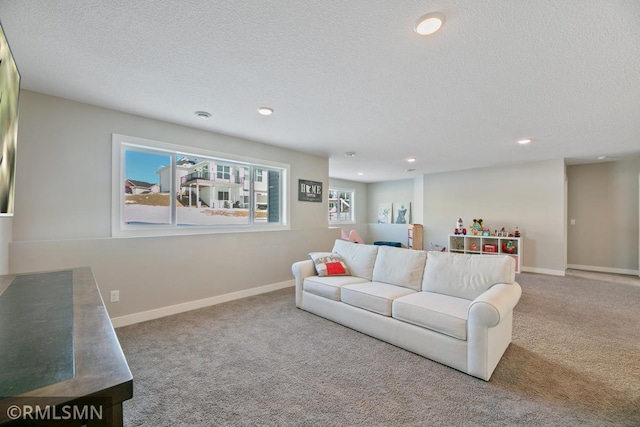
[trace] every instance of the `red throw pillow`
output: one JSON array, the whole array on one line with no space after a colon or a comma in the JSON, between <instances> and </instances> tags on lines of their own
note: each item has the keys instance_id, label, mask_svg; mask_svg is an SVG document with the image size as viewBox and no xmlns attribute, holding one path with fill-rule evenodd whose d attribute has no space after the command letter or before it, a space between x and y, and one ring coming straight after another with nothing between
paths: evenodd
<instances>
[{"instance_id":1,"label":"red throw pillow","mask_svg":"<svg viewBox=\"0 0 640 427\"><path fill-rule=\"evenodd\" d=\"M345 275L346 272L344 267L342 263L340 262L329 262L325 264L327 269L327 274L328 276L335 275Z\"/></svg>"}]
</instances>

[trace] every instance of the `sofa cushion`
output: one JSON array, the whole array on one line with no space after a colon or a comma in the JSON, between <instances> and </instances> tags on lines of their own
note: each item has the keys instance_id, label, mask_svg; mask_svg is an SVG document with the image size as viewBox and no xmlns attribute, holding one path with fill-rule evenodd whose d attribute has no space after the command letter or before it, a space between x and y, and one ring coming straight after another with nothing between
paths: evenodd
<instances>
[{"instance_id":1,"label":"sofa cushion","mask_svg":"<svg viewBox=\"0 0 640 427\"><path fill-rule=\"evenodd\" d=\"M459 254L446 252L428 251L422 286L422 290L472 300L476 298L497 283L515 283L515 262L511 257L504 255L479 255Z\"/></svg>"},{"instance_id":2,"label":"sofa cushion","mask_svg":"<svg viewBox=\"0 0 640 427\"><path fill-rule=\"evenodd\" d=\"M340 276L326 277L312 276L307 278L303 282L303 290L316 295L331 299L336 301L340 301L340 287L347 285L368 282L364 279L352 276Z\"/></svg>"},{"instance_id":3,"label":"sofa cushion","mask_svg":"<svg viewBox=\"0 0 640 427\"><path fill-rule=\"evenodd\" d=\"M382 246L378 249L378 253L373 271L373 281L391 284L408 288L418 291L421 290L423 276L427 254L425 251L404 249L395 247Z\"/></svg>"},{"instance_id":4,"label":"sofa cushion","mask_svg":"<svg viewBox=\"0 0 640 427\"><path fill-rule=\"evenodd\" d=\"M392 312L392 304L393 300L416 292L416 291L403 287L377 282L367 282L360 284L346 285L341 288L341 301L347 304L378 313L387 316L391 316Z\"/></svg>"},{"instance_id":5,"label":"sofa cushion","mask_svg":"<svg viewBox=\"0 0 640 427\"><path fill-rule=\"evenodd\" d=\"M368 280L372 280L373 270L376 257L378 251L378 247L373 245L368 245L353 243L338 239L335 242L333 252L340 254L343 257L353 276L357 276Z\"/></svg>"},{"instance_id":6,"label":"sofa cushion","mask_svg":"<svg viewBox=\"0 0 640 427\"><path fill-rule=\"evenodd\" d=\"M335 253L325 252L311 252L309 255L313 262L317 273L319 277L332 276L341 276L350 275L349 269L341 255Z\"/></svg>"},{"instance_id":7,"label":"sofa cushion","mask_svg":"<svg viewBox=\"0 0 640 427\"><path fill-rule=\"evenodd\" d=\"M467 340L467 329L468 309L472 301L460 298L429 292L419 292L393 300L392 307L392 316L397 319L445 334L461 340Z\"/></svg>"}]
</instances>

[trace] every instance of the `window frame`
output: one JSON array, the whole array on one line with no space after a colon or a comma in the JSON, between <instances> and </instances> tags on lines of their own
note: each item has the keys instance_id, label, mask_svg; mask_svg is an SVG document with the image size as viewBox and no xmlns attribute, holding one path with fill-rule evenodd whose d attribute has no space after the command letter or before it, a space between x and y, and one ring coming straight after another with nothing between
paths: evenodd
<instances>
[{"instance_id":1,"label":"window frame","mask_svg":"<svg viewBox=\"0 0 640 427\"><path fill-rule=\"evenodd\" d=\"M268 231L290 230L290 183L290 164L265 160L193 147L174 144L142 138L112 133L112 194L111 237L157 236L191 234L207 234ZM198 156L248 167L248 176L251 177L253 170L257 168L279 172L280 222L255 222L252 208L249 212L249 224L183 225L177 224L175 201L171 205L171 224L129 224L125 222L124 210L125 202L125 152L127 148L155 154L168 154L172 159L170 168L175 169L176 156ZM170 194L176 194L174 169L171 175ZM249 196L250 204L253 196L251 191ZM251 181L250 189L253 189L253 181Z\"/></svg>"},{"instance_id":2,"label":"window frame","mask_svg":"<svg viewBox=\"0 0 640 427\"><path fill-rule=\"evenodd\" d=\"M355 206L356 194L356 190L352 188L336 187L330 185L328 192L328 198L327 196L328 203L327 208L328 221L330 225L351 224L356 224L356 212ZM329 211L330 207L331 193L332 191L347 193L351 193L350 203L351 201L349 216L350 218L347 220L341 220L338 212L338 219L334 220L331 220Z\"/></svg>"}]
</instances>

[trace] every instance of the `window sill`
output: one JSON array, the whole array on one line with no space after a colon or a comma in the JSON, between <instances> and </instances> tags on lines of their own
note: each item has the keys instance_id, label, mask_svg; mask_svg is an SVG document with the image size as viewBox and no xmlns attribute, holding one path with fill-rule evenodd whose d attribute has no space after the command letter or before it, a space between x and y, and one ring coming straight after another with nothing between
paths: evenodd
<instances>
[{"instance_id":1,"label":"window sill","mask_svg":"<svg viewBox=\"0 0 640 427\"><path fill-rule=\"evenodd\" d=\"M142 229L144 228L116 230L112 231L112 238L159 237L194 235L227 234L262 232L285 231L291 230L289 225L275 224L273 225L249 226L211 228L209 227L175 227Z\"/></svg>"}]
</instances>

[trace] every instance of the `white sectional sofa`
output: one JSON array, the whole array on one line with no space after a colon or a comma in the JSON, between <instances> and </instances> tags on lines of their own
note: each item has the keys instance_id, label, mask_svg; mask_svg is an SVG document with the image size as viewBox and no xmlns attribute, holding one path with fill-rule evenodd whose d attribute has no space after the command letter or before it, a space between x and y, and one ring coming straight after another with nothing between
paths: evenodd
<instances>
[{"instance_id":1,"label":"white sectional sofa","mask_svg":"<svg viewBox=\"0 0 640 427\"><path fill-rule=\"evenodd\" d=\"M357 244L337 239L332 253L340 255L348 270L347 275L319 277L312 259L294 263L292 269L295 279L295 306L474 376L488 381L512 339L512 312L521 295L521 288L515 280L515 262L510 257L501 255L490 256L418 251L392 247Z\"/></svg>"}]
</instances>

